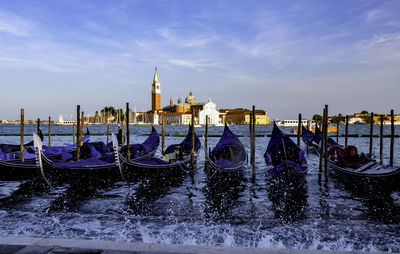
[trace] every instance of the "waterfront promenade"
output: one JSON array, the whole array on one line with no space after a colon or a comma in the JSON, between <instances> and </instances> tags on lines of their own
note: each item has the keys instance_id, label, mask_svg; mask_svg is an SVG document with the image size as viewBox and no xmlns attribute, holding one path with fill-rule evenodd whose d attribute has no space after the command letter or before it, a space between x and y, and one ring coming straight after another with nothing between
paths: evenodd
<instances>
[{"instance_id":1,"label":"waterfront promenade","mask_svg":"<svg viewBox=\"0 0 400 254\"><path fill-rule=\"evenodd\" d=\"M359 252L339 251L313 250L281 249L253 248L231 247L200 246L165 244L152 244L136 242L119 242L95 240L77 240L49 238L17 237L11 236L0 236L0 254L6 253L27 254L58 253L56 254L67 253L76 253L111 254L111 253L120 254L159 254L176 253L195 254L199 253L222 254L226 253L233 254L285 254L344 254L357 253ZM373 252L378 254L383 252Z\"/></svg>"}]
</instances>

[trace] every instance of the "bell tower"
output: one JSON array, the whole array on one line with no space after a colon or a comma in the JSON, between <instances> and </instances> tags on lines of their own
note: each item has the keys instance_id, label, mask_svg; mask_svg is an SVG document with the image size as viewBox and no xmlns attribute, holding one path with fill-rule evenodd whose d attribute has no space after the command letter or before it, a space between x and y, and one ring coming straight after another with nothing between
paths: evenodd
<instances>
[{"instance_id":1,"label":"bell tower","mask_svg":"<svg viewBox=\"0 0 400 254\"><path fill-rule=\"evenodd\" d=\"M152 112L155 112L161 109L161 96L160 83L158 79L157 68L156 66L153 80L152 85Z\"/></svg>"}]
</instances>

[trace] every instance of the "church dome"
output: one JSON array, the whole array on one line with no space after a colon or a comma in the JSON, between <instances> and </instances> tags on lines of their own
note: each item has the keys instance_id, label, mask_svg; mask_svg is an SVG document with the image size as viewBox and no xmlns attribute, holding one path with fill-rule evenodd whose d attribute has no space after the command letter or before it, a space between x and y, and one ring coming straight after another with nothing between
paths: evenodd
<instances>
[{"instance_id":1,"label":"church dome","mask_svg":"<svg viewBox=\"0 0 400 254\"><path fill-rule=\"evenodd\" d=\"M196 104L197 104L197 101L195 95L194 97L191 90L188 97L186 97L185 102L186 103L191 105Z\"/></svg>"},{"instance_id":2,"label":"church dome","mask_svg":"<svg viewBox=\"0 0 400 254\"><path fill-rule=\"evenodd\" d=\"M178 103L179 104L175 105L175 111L178 113L184 113L184 104L183 106L182 101L179 97L178 102Z\"/></svg>"}]
</instances>

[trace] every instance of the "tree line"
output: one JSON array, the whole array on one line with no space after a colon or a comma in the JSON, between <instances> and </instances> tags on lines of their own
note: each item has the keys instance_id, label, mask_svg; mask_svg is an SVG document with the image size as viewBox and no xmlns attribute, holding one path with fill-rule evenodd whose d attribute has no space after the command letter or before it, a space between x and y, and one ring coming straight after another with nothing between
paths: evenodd
<instances>
[{"instance_id":1,"label":"tree line","mask_svg":"<svg viewBox=\"0 0 400 254\"><path fill-rule=\"evenodd\" d=\"M341 122L345 122L346 117L341 114L343 113L340 113L336 116L333 117L328 121L335 124L337 124ZM360 112L362 121L365 123L371 123L371 117L369 112L365 110L364 110ZM318 114L314 114L313 118L311 119L318 123L321 122L322 122L322 116ZM386 121L390 119L386 116L384 116L383 120Z\"/></svg>"}]
</instances>

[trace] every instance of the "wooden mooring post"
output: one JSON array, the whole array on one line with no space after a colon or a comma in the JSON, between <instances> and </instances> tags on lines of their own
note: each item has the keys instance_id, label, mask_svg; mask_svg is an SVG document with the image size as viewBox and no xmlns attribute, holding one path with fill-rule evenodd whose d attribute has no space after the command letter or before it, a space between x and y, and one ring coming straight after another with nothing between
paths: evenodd
<instances>
[{"instance_id":1,"label":"wooden mooring post","mask_svg":"<svg viewBox=\"0 0 400 254\"><path fill-rule=\"evenodd\" d=\"M194 130L194 123L195 125L194 116L194 111L192 108L191 113L191 136L192 134L191 139L191 167L193 170L194 166L194 145L195 141Z\"/></svg>"},{"instance_id":2,"label":"wooden mooring post","mask_svg":"<svg viewBox=\"0 0 400 254\"><path fill-rule=\"evenodd\" d=\"M319 167L318 182L321 183L323 163L324 153L325 144L324 146L325 139L324 134L325 133L324 129L325 115L325 111L326 109L324 107L323 112L323 116L322 121L320 124L322 127L321 133L322 135L321 139L321 143L319 151L320 154ZM317 129L317 126L316 127Z\"/></svg>"},{"instance_id":3,"label":"wooden mooring post","mask_svg":"<svg viewBox=\"0 0 400 254\"><path fill-rule=\"evenodd\" d=\"M20 112L20 144L20 158L23 163L24 159L24 109L22 108Z\"/></svg>"},{"instance_id":4,"label":"wooden mooring post","mask_svg":"<svg viewBox=\"0 0 400 254\"><path fill-rule=\"evenodd\" d=\"M299 113L298 117L298 121L297 136L297 144L300 148L300 137L301 137L300 135L301 131L302 119L302 115L303 114Z\"/></svg>"},{"instance_id":5,"label":"wooden mooring post","mask_svg":"<svg viewBox=\"0 0 400 254\"><path fill-rule=\"evenodd\" d=\"M252 109L252 136L251 134L252 140L251 145L252 145L251 149L251 153L252 169L254 175L256 171L255 166L255 144L256 130L255 132L256 120L255 107L253 104Z\"/></svg>"},{"instance_id":6,"label":"wooden mooring post","mask_svg":"<svg viewBox=\"0 0 400 254\"><path fill-rule=\"evenodd\" d=\"M307 156L309 154L309 150L308 139L308 134L309 134L307 131L306 138L307 142L306 143L306 150ZM307 123L307 129L309 132L310 128L310 120L308 120ZM316 129L316 126L315 127Z\"/></svg>"},{"instance_id":7,"label":"wooden mooring post","mask_svg":"<svg viewBox=\"0 0 400 254\"><path fill-rule=\"evenodd\" d=\"M253 121L252 113L250 111L249 116L249 133L250 149L250 163L252 166L252 141L253 143L252 134L253 130L252 125L253 125L252 121Z\"/></svg>"},{"instance_id":8,"label":"wooden mooring post","mask_svg":"<svg viewBox=\"0 0 400 254\"><path fill-rule=\"evenodd\" d=\"M374 114L372 111L370 114L370 133L369 148L369 154L372 155L373 145L373 126L374 122L373 117L374 119Z\"/></svg>"},{"instance_id":9,"label":"wooden mooring post","mask_svg":"<svg viewBox=\"0 0 400 254\"><path fill-rule=\"evenodd\" d=\"M393 166L394 160L394 111L395 110L391 109L391 133L390 150L390 166Z\"/></svg>"},{"instance_id":10,"label":"wooden mooring post","mask_svg":"<svg viewBox=\"0 0 400 254\"><path fill-rule=\"evenodd\" d=\"M337 126L336 133L336 142L339 143L339 134L340 120L341 120L338 116L337 119L337 124L336 128Z\"/></svg>"},{"instance_id":11,"label":"wooden mooring post","mask_svg":"<svg viewBox=\"0 0 400 254\"><path fill-rule=\"evenodd\" d=\"M383 122L384 118L383 115L381 115L380 120L380 163L382 166L383 162Z\"/></svg>"},{"instance_id":12,"label":"wooden mooring post","mask_svg":"<svg viewBox=\"0 0 400 254\"><path fill-rule=\"evenodd\" d=\"M328 105L325 105L325 115L324 126L325 124L324 133L324 162L325 178L325 182L329 181L328 180L328 141L327 143L328 137Z\"/></svg>"},{"instance_id":13,"label":"wooden mooring post","mask_svg":"<svg viewBox=\"0 0 400 254\"><path fill-rule=\"evenodd\" d=\"M75 144L76 132L75 131L76 125L74 122L73 127L73 144Z\"/></svg>"},{"instance_id":14,"label":"wooden mooring post","mask_svg":"<svg viewBox=\"0 0 400 254\"><path fill-rule=\"evenodd\" d=\"M345 130L345 147L347 147L348 143L348 129L349 121L349 117L350 116L346 115Z\"/></svg>"},{"instance_id":15,"label":"wooden mooring post","mask_svg":"<svg viewBox=\"0 0 400 254\"><path fill-rule=\"evenodd\" d=\"M108 145L109 141L109 123L107 119L107 123L106 138L106 142Z\"/></svg>"},{"instance_id":16,"label":"wooden mooring post","mask_svg":"<svg viewBox=\"0 0 400 254\"><path fill-rule=\"evenodd\" d=\"M130 147L130 136L129 119L129 103L126 103L126 114L125 118L126 122L126 134L127 138L126 136L127 146L127 158L129 161L131 156Z\"/></svg>"},{"instance_id":17,"label":"wooden mooring post","mask_svg":"<svg viewBox=\"0 0 400 254\"><path fill-rule=\"evenodd\" d=\"M121 132L122 136L121 141L122 145L121 143L122 146L125 142L125 124L124 120L121 120L121 127L120 125L121 129Z\"/></svg>"},{"instance_id":18,"label":"wooden mooring post","mask_svg":"<svg viewBox=\"0 0 400 254\"><path fill-rule=\"evenodd\" d=\"M81 119L81 124L80 129L81 127L80 132L80 146L84 145L83 144L83 135L84 119L84 113L82 110L81 114L81 118L80 121Z\"/></svg>"},{"instance_id":19,"label":"wooden mooring post","mask_svg":"<svg viewBox=\"0 0 400 254\"><path fill-rule=\"evenodd\" d=\"M205 159L207 158L208 154L207 155L208 151L208 115L206 115L206 119L205 132L204 149L205 153Z\"/></svg>"},{"instance_id":20,"label":"wooden mooring post","mask_svg":"<svg viewBox=\"0 0 400 254\"><path fill-rule=\"evenodd\" d=\"M76 156L78 161L79 161L80 153L80 130L81 132L80 124L81 120L80 122L80 105L77 105L77 114L76 112L77 116L77 139L76 154L77 152Z\"/></svg>"},{"instance_id":21,"label":"wooden mooring post","mask_svg":"<svg viewBox=\"0 0 400 254\"><path fill-rule=\"evenodd\" d=\"M51 146L51 118L49 115L48 120L48 146Z\"/></svg>"},{"instance_id":22,"label":"wooden mooring post","mask_svg":"<svg viewBox=\"0 0 400 254\"><path fill-rule=\"evenodd\" d=\"M164 154L165 142L165 120L163 116L162 117L162 151L161 149L162 153L163 154Z\"/></svg>"},{"instance_id":23,"label":"wooden mooring post","mask_svg":"<svg viewBox=\"0 0 400 254\"><path fill-rule=\"evenodd\" d=\"M39 135L40 131L40 118L38 118L37 121L37 135Z\"/></svg>"}]
</instances>

